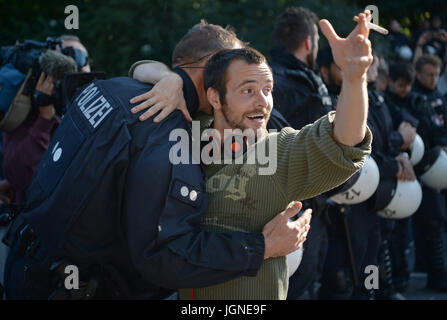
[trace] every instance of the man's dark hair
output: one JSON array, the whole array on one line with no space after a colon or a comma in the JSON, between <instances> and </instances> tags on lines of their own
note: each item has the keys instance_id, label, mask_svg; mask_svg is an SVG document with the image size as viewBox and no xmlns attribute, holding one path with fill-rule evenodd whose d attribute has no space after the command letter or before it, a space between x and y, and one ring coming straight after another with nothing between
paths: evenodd
<instances>
[{"instance_id":1,"label":"man's dark hair","mask_svg":"<svg viewBox=\"0 0 447 320\"><path fill-rule=\"evenodd\" d=\"M204 58L209 56L220 50L233 48L236 43L243 47L248 44L238 39L233 30L229 27L224 28L220 26L212 24L208 24L205 20L201 20L201 22L193 26L178 43L173 52L172 57L172 65L173 67L181 65L192 65L201 62Z\"/></svg>"},{"instance_id":2,"label":"man's dark hair","mask_svg":"<svg viewBox=\"0 0 447 320\"><path fill-rule=\"evenodd\" d=\"M401 79L406 83L412 83L414 80L415 75L415 71L413 66L411 63L407 62L396 62L392 64L391 63L389 70L389 78L393 81L398 81L396 80Z\"/></svg>"},{"instance_id":3,"label":"man's dark hair","mask_svg":"<svg viewBox=\"0 0 447 320\"><path fill-rule=\"evenodd\" d=\"M225 49L218 52L209 60L205 66L204 75L203 77L204 81L205 92L210 88L215 89L219 94L220 102L225 105L226 85L227 80L226 77L226 72L231 63L236 60L240 60L244 61L248 64L254 64L258 65L265 63L268 65L266 58L261 53L254 49L249 47L238 49Z\"/></svg>"},{"instance_id":4,"label":"man's dark hair","mask_svg":"<svg viewBox=\"0 0 447 320\"><path fill-rule=\"evenodd\" d=\"M415 64L415 68L417 72L421 72L423 67L428 64L441 68L442 66L442 62L440 58L434 55L429 54L425 54L418 58L418 59Z\"/></svg>"},{"instance_id":5,"label":"man's dark hair","mask_svg":"<svg viewBox=\"0 0 447 320\"><path fill-rule=\"evenodd\" d=\"M311 36L312 40L316 36L316 32L314 28L318 22L318 18L316 14L309 10L301 7L289 7L276 20L273 33L273 46L274 48L286 50L287 52L292 53L303 43L307 36Z\"/></svg>"}]
</instances>

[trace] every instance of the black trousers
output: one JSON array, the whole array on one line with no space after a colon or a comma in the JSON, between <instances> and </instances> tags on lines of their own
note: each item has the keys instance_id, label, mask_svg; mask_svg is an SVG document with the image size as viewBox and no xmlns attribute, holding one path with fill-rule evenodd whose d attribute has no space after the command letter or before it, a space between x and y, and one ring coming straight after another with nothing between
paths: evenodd
<instances>
[{"instance_id":1,"label":"black trousers","mask_svg":"<svg viewBox=\"0 0 447 320\"><path fill-rule=\"evenodd\" d=\"M428 252L431 252L428 247L437 236L439 238L441 232L444 232L444 225L446 221L446 202L445 195L438 190L429 188L422 186L423 196L421 204L419 208L413 216L413 226L416 254L415 268L417 271L428 272L433 267L430 262L432 259L428 256Z\"/></svg>"},{"instance_id":2,"label":"black trousers","mask_svg":"<svg viewBox=\"0 0 447 320\"><path fill-rule=\"evenodd\" d=\"M368 297L368 290L364 287L364 282L366 278L365 268L369 265L378 266L378 253L380 242L380 233L379 218L375 213L370 212L366 204L362 203L349 207L346 214L350 241L354 262L354 266L352 265L351 254L349 250L344 218L343 214L336 208L329 209L330 225L328 228L328 250L322 278L322 284L319 294L321 299L363 299ZM357 286L355 285L353 268L355 270Z\"/></svg>"}]
</instances>

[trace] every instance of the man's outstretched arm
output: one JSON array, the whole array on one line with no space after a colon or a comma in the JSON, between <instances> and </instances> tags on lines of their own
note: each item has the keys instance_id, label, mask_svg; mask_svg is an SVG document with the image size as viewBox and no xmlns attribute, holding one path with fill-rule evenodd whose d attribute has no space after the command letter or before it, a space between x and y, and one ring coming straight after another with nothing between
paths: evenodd
<instances>
[{"instance_id":1,"label":"man's outstretched arm","mask_svg":"<svg viewBox=\"0 0 447 320\"><path fill-rule=\"evenodd\" d=\"M325 20L320 21L321 30L328 40L334 56L334 60L343 73L342 90L337 104L336 111L335 122L333 130L334 139L340 143L349 146L355 146L362 142L365 137L366 133L368 110L367 79L366 74L373 59L371 52L371 43L368 38L369 34L369 30L367 27L367 20L370 16L369 10L359 15L359 21L357 25L347 38L341 38L337 35L329 21Z\"/></svg>"}]
</instances>

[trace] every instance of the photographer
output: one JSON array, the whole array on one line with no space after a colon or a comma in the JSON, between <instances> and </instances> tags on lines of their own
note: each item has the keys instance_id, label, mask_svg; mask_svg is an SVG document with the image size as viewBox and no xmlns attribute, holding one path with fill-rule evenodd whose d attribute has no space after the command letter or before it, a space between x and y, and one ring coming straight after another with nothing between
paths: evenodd
<instances>
[{"instance_id":1,"label":"photographer","mask_svg":"<svg viewBox=\"0 0 447 320\"><path fill-rule=\"evenodd\" d=\"M424 31L417 37L414 57L413 60L415 62L425 53L427 53L438 56L442 61L445 65L447 50L446 52L447 36L447 31L442 28L442 22L439 17L435 16L431 22L431 26L430 30Z\"/></svg>"},{"instance_id":2,"label":"photographer","mask_svg":"<svg viewBox=\"0 0 447 320\"><path fill-rule=\"evenodd\" d=\"M23 207L26 201L26 190L32 181L36 169L42 156L49 146L52 135L60 122L59 116L56 111L55 103L60 103L54 100L55 82L54 76L46 74L42 72L37 82L34 92L32 102L33 107L23 123L18 126L13 132L4 132L3 137L3 168L6 180L10 183L15 192L14 197L11 202L14 206L14 209L18 211ZM61 48L56 48L66 55L70 53L75 61L77 66L74 63L72 68L69 62L67 71L90 71L90 67L88 64L88 55L84 46L80 43L78 38L73 36L63 36L59 38L62 44ZM62 55L53 55L45 54L49 64L57 64L62 61L56 61Z\"/></svg>"}]
</instances>

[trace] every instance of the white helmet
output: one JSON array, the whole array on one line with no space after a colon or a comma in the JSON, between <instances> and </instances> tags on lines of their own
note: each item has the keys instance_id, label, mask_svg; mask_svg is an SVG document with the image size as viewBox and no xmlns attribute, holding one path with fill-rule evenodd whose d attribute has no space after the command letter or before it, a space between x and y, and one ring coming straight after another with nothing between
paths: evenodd
<instances>
[{"instance_id":1,"label":"white helmet","mask_svg":"<svg viewBox=\"0 0 447 320\"><path fill-rule=\"evenodd\" d=\"M413 52L409 46L405 45L397 47L395 49L399 57L400 58L404 60L411 60L413 56Z\"/></svg>"},{"instance_id":2,"label":"white helmet","mask_svg":"<svg viewBox=\"0 0 447 320\"><path fill-rule=\"evenodd\" d=\"M433 148L426 152L423 158L417 166L415 166L415 170L416 174L420 177L421 182L425 185L431 188L438 189L447 189L447 155L445 151L438 146L438 147Z\"/></svg>"},{"instance_id":3,"label":"white helmet","mask_svg":"<svg viewBox=\"0 0 447 320\"><path fill-rule=\"evenodd\" d=\"M416 135L415 139L410 147L410 161L413 166L419 163L422 159L424 155L425 149L424 143L421 137L417 134Z\"/></svg>"},{"instance_id":4,"label":"white helmet","mask_svg":"<svg viewBox=\"0 0 447 320\"><path fill-rule=\"evenodd\" d=\"M338 204L352 205L364 202L372 196L378 187L380 179L380 175L378 167L374 159L370 156L366 156L364 165L358 174L354 175L345 183L336 189L334 189L335 194L329 197L331 200Z\"/></svg>"},{"instance_id":5,"label":"white helmet","mask_svg":"<svg viewBox=\"0 0 447 320\"><path fill-rule=\"evenodd\" d=\"M419 207L421 203L422 199L422 190L421 186L417 180L411 181L407 181L397 180L395 187L391 191L391 199L387 205L382 209L376 212L381 217L389 219L401 219L406 218L414 214Z\"/></svg>"},{"instance_id":6,"label":"white helmet","mask_svg":"<svg viewBox=\"0 0 447 320\"><path fill-rule=\"evenodd\" d=\"M300 248L293 252L287 255L286 258L288 269L288 273L290 278L294 273L295 273L299 266L301 262L303 254L303 246L300 247Z\"/></svg>"}]
</instances>

